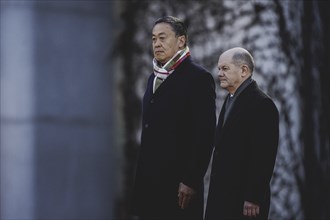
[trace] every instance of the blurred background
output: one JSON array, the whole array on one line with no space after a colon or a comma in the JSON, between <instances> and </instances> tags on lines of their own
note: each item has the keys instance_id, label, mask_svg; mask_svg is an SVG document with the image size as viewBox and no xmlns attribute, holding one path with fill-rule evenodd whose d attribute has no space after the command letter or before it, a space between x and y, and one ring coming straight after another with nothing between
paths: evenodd
<instances>
[{"instance_id":1,"label":"blurred background","mask_svg":"<svg viewBox=\"0 0 330 220\"><path fill-rule=\"evenodd\" d=\"M272 183L272 200L269 219L329 219L330 192L329 107L329 20L330 6L329 1L257 0L184 0L180 1L160 0L145 1L139 0L0 0L0 100L0 219L44 219L135 219L129 212L131 190L140 135L141 101L148 77L152 72L151 31L154 20L165 15L172 15L183 19L187 24L192 58L207 68L213 75L217 85L217 113L221 109L226 92L220 89L217 77L217 63L219 55L229 48L239 46L248 49L254 57L256 64L254 78L259 84L274 100L280 112L280 141ZM209 180L207 172L205 178L206 188Z\"/></svg>"}]
</instances>

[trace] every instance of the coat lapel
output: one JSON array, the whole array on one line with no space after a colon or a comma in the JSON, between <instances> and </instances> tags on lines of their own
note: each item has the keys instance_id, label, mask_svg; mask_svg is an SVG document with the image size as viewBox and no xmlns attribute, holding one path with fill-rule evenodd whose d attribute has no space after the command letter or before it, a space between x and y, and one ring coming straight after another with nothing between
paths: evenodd
<instances>
[{"instance_id":1,"label":"coat lapel","mask_svg":"<svg viewBox=\"0 0 330 220\"><path fill-rule=\"evenodd\" d=\"M191 60L190 56L183 61L182 62L166 79L165 81L161 83L157 90L156 90L154 94L153 93L153 79L151 85L151 89L152 97L156 97L164 90L172 84L172 81L175 81L175 79L177 76L177 75L182 73L182 71L189 61L190 63L191 61Z\"/></svg>"},{"instance_id":2,"label":"coat lapel","mask_svg":"<svg viewBox=\"0 0 330 220\"><path fill-rule=\"evenodd\" d=\"M240 117L245 117L244 114L243 114L246 108L245 106L248 106L250 101L252 92L257 88L255 82L253 82L238 96L236 100L233 104L231 111L228 116L223 126L224 130L226 130L231 127L231 125L235 124L236 121L240 119Z\"/></svg>"},{"instance_id":3,"label":"coat lapel","mask_svg":"<svg viewBox=\"0 0 330 220\"><path fill-rule=\"evenodd\" d=\"M162 92L162 90L166 89L166 88L171 82L175 77L177 70L173 70L175 71L167 77L165 81L163 81L155 92L154 94L153 92L153 96L157 96L158 94ZM151 91L152 93L153 91L153 84L152 82Z\"/></svg>"},{"instance_id":4,"label":"coat lapel","mask_svg":"<svg viewBox=\"0 0 330 220\"><path fill-rule=\"evenodd\" d=\"M154 74L152 74L149 79L148 82L146 90L144 96L144 100L145 102L149 102L151 99L153 95L153 82L155 77Z\"/></svg>"}]
</instances>

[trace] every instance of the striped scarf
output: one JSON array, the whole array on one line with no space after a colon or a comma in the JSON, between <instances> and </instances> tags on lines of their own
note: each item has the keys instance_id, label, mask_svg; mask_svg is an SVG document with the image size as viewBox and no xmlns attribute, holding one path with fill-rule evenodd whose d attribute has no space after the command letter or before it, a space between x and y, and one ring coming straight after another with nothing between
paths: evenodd
<instances>
[{"instance_id":1,"label":"striped scarf","mask_svg":"<svg viewBox=\"0 0 330 220\"><path fill-rule=\"evenodd\" d=\"M156 75L154 82L154 93L156 89L156 81L157 79L163 81L174 71L176 67L178 67L181 62L190 55L189 47L187 45L183 50L179 50L164 66L160 67L156 59L154 57L153 62L153 66L155 77Z\"/></svg>"}]
</instances>

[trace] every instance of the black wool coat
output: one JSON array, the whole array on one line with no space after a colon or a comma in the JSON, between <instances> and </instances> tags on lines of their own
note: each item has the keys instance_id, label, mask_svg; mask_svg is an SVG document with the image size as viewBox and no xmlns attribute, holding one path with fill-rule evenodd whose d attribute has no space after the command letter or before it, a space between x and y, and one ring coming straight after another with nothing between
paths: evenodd
<instances>
[{"instance_id":1,"label":"black wool coat","mask_svg":"<svg viewBox=\"0 0 330 220\"><path fill-rule=\"evenodd\" d=\"M215 102L215 84L212 75L206 70L195 63L188 56L160 86L153 95L153 86L154 74L150 75L143 100L143 109L141 143L136 171L135 183L133 191L133 214L154 219L180 219L184 218L193 219L202 219L203 211L203 179L213 150L216 123ZM178 207L178 189L180 181L197 191L191 207L183 211Z\"/></svg>"},{"instance_id":2,"label":"black wool coat","mask_svg":"<svg viewBox=\"0 0 330 220\"><path fill-rule=\"evenodd\" d=\"M277 109L271 98L264 93L258 88L257 83L254 81L238 95L224 124L224 120L225 104L224 104L220 113L216 134L216 143L213 155L212 167L208 197L206 212L206 219L243 219L243 205L244 201L249 201L260 205L260 218L267 219L270 202L270 182L272 175L277 151L279 135L279 114Z\"/></svg>"}]
</instances>

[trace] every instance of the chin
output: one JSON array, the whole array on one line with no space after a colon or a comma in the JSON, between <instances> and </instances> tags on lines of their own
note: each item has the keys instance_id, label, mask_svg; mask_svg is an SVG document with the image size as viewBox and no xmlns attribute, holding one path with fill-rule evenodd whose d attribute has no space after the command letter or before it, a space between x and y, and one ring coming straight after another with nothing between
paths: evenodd
<instances>
[{"instance_id":1,"label":"chin","mask_svg":"<svg viewBox=\"0 0 330 220\"><path fill-rule=\"evenodd\" d=\"M228 85L224 83L220 83L220 87L223 88L227 88L228 86Z\"/></svg>"},{"instance_id":2,"label":"chin","mask_svg":"<svg viewBox=\"0 0 330 220\"><path fill-rule=\"evenodd\" d=\"M158 62L162 63L164 59L162 59L162 57L155 56L155 58Z\"/></svg>"}]
</instances>

